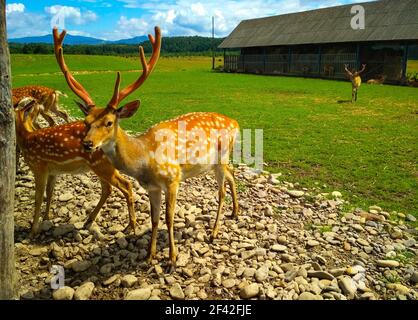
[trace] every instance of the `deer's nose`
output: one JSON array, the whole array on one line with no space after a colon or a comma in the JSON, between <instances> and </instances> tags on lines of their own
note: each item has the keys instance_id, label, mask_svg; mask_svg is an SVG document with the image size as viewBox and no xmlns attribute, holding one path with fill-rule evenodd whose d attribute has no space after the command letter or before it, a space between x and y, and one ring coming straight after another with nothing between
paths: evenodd
<instances>
[{"instance_id":1,"label":"deer's nose","mask_svg":"<svg viewBox=\"0 0 418 320\"><path fill-rule=\"evenodd\" d=\"M93 147L93 142L88 140L87 141L83 141L83 146L86 151L91 151Z\"/></svg>"}]
</instances>

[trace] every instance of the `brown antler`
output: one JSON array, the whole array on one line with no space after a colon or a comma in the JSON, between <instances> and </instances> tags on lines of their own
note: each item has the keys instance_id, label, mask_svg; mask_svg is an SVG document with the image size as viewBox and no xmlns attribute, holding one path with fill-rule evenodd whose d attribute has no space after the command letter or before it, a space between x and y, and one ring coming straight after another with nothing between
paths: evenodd
<instances>
[{"instance_id":1,"label":"brown antler","mask_svg":"<svg viewBox=\"0 0 418 320\"><path fill-rule=\"evenodd\" d=\"M140 87L145 81L151 73L155 66L158 60L160 55L161 45L161 31L158 25L155 29L155 39L152 35L148 35L150 42L151 42L153 51L149 63L147 63L145 56L144 51L142 46L139 47L140 58L143 70L141 76L133 83L126 87L121 91L119 90L120 82L120 73L118 72L113 96L108 105L108 107L115 109L119 104L125 98Z\"/></svg>"},{"instance_id":2,"label":"brown antler","mask_svg":"<svg viewBox=\"0 0 418 320\"><path fill-rule=\"evenodd\" d=\"M358 74L360 74L364 72L366 68L366 64L364 64L363 63L362 68L359 72L358 70Z\"/></svg>"},{"instance_id":3,"label":"brown antler","mask_svg":"<svg viewBox=\"0 0 418 320\"><path fill-rule=\"evenodd\" d=\"M346 63L344 66L344 69L349 76L352 76L353 75L351 71L348 69L348 65Z\"/></svg>"},{"instance_id":4,"label":"brown antler","mask_svg":"<svg viewBox=\"0 0 418 320\"><path fill-rule=\"evenodd\" d=\"M95 106L94 102L91 98L89 94L77 80L73 76L67 66L64 59L63 52L62 44L66 34L65 30L60 34L58 33L58 29L54 27L53 31L54 43L54 49L56 58L61 70L62 71L69 86L74 93L85 102L86 106L89 107Z\"/></svg>"}]
</instances>

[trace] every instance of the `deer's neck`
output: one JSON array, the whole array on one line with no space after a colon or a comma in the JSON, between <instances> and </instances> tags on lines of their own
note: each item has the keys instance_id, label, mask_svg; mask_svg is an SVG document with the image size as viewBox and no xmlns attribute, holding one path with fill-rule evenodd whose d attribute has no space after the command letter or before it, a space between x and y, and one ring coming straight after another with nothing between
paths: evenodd
<instances>
[{"instance_id":1,"label":"deer's neck","mask_svg":"<svg viewBox=\"0 0 418 320\"><path fill-rule=\"evenodd\" d=\"M17 142L19 145L23 143L23 141L26 141L28 136L34 131L32 124L31 124L26 121L16 121L16 128L17 136L16 134Z\"/></svg>"},{"instance_id":2,"label":"deer's neck","mask_svg":"<svg viewBox=\"0 0 418 320\"><path fill-rule=\"evenodd\" d=\"M140 171L147 167L148 161L148 155L145 143L141 137L133 137L127 134L124 130L119 127L117 130L115 139L103 148L102 148L106 155L117 169L128 175L136 177Z\"/></svg>"}]
</instances>

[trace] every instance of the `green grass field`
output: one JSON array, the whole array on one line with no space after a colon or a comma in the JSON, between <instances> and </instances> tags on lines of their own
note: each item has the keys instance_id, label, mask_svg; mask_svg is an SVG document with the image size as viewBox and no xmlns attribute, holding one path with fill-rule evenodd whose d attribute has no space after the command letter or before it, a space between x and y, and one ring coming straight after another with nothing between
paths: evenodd
<instances>
[{"instance_id":1,"label":"green grass field","mask_svg":"<svg viewBox=\"0 0 418 320\"><path fill-rule=\"evenodd\" d=\"M414 73L418 72L418 60L411 60L413 61L409 61L408 64L407 69L407 73Z\"/></svg>"},{"instance_id":2,"label":"green grass field","mask_svg":"<svg viewBox=\"0 0 418 320\"><path fill-rule=\"evenodd\" d=\"M264 129L264 157L269 170L283 173L286 181L299 182L301 186L320 186L325 191L338 190L356 206L379 205L389 211L394 210L418 216L418 88L364 85L360 88L358 104L343 102L351 98L351 84L346 82L297 78L215 73L210 71L210 58L196 57L192 58L161 58L156 69L145 85L130 98L142 98L142 108L133 118L123 121L122 126L127 130L142 131L159 121L192 111L214 111L222 113L238 120L242 128ZM98 105L103 105L111 98L116 73L107 71L122 70L123 83L133 81L138 73L128 71L139 68L139 60L133 58L77 56L67 56L67 63L73 71L103 71L94 73L82 72L76 77L90 92ZM71 93L52 56L33 56L17 55L12 57L13 85L41 84L59 89L69 94L69 98L61 100L75 116L82 116L71 100L76 97Z\"/></svg>"}]
</instances>

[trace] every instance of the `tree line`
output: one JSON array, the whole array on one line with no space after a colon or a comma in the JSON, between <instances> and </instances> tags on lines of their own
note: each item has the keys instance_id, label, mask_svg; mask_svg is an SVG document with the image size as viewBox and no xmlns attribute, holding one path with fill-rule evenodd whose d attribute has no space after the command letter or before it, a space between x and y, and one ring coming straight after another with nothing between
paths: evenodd
<instances>
[{"instance_id":1,"label":"tree line","mask_svg":"<svg viewBox=\"0 0 418 320\"><path fill-rule=\"evenodd\" d=\"M210 55L213 47L218 55L222 53L222 50L217 48L223 40L222 38L213 38L194 36L192 37L168 37L163 39L162 44L161 53L164 55ZM126 56L138 54L138 45L122 44L102 44L98 45L64 45L65 54L99 55L121 55ZM53 54L54 50L52 44L36 43L21 44L19 43L9 43L10 53L15 54ZM145 53L151 53L152 51L151 45L148 40L141 43L144 48Z\"/></svg>"}]
</instances>

